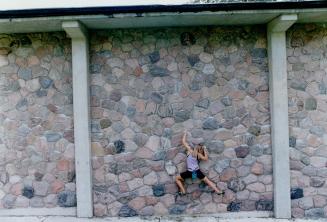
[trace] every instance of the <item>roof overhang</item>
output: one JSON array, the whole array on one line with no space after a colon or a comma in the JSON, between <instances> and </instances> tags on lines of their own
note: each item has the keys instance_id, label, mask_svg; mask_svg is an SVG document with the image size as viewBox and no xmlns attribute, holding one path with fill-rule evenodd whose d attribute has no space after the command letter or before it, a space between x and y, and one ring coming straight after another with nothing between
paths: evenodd
<instances>
[{"instance_id":1,"label":"roof overhang","mask_svg":"<svg viewBox=\"0 0 327 222\"><path fill-rule=\"evenodd\" d=\"M84 24L89 29L104 29L127 28L166 27L193 26L220 25L256 25L265 24L277 17L283 14L297 14L298 18L297 23L327 23L327 1L314 1L310 2L258 3L207 4L201 5L183 5L165 6L161 5L141 6L111 7L99 7L60 9L48 9L4 11L0 11L0 33L19 33L42 32L63 31L62 26L62 22L66 21L77 20Z\"/></svg>"}]
</instances>

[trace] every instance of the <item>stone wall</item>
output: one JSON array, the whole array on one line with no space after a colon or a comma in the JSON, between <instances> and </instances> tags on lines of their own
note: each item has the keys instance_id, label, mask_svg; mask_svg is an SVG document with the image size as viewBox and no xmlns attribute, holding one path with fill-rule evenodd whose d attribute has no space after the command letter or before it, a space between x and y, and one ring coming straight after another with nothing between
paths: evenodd
<instances>
[{"instance_id":1,"label":"stone wall","mask_svg":"<svg viewBox=\"0 0 327 222\"><path fill-rule=\"evenodd\" d=\"M202 214L235 211L272 210L272 176L268 90L268 74L265 27L209 27L208 28L123 30L102 31L91 33L91 97L94 206L96 216L164 215L171 214ZM71 57L70 39L63 33L0 35L0 208L53 207L68 207L76 205L75 190ZM327 115L327 55L327 31L323 25L296 25L288 31L287 40L289 105L292 217L326 217L327 213L327 165ZM222 189L227 190L224 197L213 194L210 189L198 181L187 180L187 196L178 196L174 176L185 170L185 153L181 145L181 136L185 128L190 132L189 141L192 145L204 141L210 153L209 161L201 163L202 171Z\"/></svg>"},{"instance_id":2,"label":"stone wall","mask_svg":"<svg viewBox=\"0 0 327 222\"><path fill-rule=\"evenodd\" d=\"M241 27L217 28L202 28L130 30L116 30L91 33L91 95L94 202L95 216L118 216L215 213L230 211L272 210L272 169L270 135L270 119L268 100L268 72L265 27ZM181 136L185 128L190 132L189 142L193 144L204 141L210 153L210 160L201 164L202 171L222 189L227 190L224 197L211 193L210 189L197 181L187 181L187 195L178 197L174 177L179 173L185 171L185 153L181 145Z\"/></svg>"},{"instance_id":3,"label":"stone wall","mask_svg":"<svg viewBox=\"0 0 327 222\"><path fill-rule=\"evenodd\" d=\"M35 33L26 35L0 35L0 42L0 154L0 208L39 207L74 206L76 202L75 191L74 148L73 131L71 53L70 40L66 38L65 33L53 33L41 34Z\"/></svg>"},{"instance_id":4,"label":"stone wall","mask_svg":"<svg viewBox=\"0 0 327 222\"><path fill-rule=\"evenodd\" d=\"M326 73L327 67L327 29L322 25L310 25L295 25L288 33L288 42L287 55L288 63L289 109L290 139L291 182L292 190L292 213L293 217L326 217L327 213L327 150L327 94L326 96L327 77Z\"/></svg>"}]
</instances>

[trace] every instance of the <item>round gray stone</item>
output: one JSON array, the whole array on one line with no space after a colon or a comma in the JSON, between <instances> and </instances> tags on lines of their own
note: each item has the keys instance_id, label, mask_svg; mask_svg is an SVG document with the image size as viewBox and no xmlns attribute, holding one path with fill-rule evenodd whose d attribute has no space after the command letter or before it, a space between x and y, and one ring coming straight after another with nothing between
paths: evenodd
<instances>
[{"instance_id":1,"label":"round gray stone","mask_svg":"<svg viewBox=\"0 0 327 222\"><path fill-rule=\"evenodd\" d=\"M45 206L44 205L43 198L41 197L36 196L34 197L30 200L30 203L31 207L37 208L41 208Z\"/></svg>"},{"instance_id":2,"label":"round gray stone","mask_svg":"<svg viewBox=\"0 0 327 222\"><path fill-rule=\"evenodd\" d=\"M120 122L114 122L111 126L111 127L115 132L120 133L125 129L124 125Z\"/></svg>"},{"instance_id":3,"label":"round gray stone","mask_svg":"<svg viewBox=\"0 0 327 222\"><path fill-rule=\"evenodd\" d=\"M155 211L154 212L154 207L152 206L148 206L144 207L141 211L140 209L140 215L145 216L150 216L154 215Z\"/></svg>"},{"instance_id":4,"label":"round gray stone","mask_svg":"<svg viewBox=\"0 0 327 222\"><path fill-rule=\"evenodd\" d=\"M116 102L109 100L103 100L101 106L103 108L110 110L114 110L116 106Z\"/></svg>"},{"instance_id":5,"label":"round gray stone","mask_svg":"<svg viewBox=\"0 0 327 222\"><path fill-rule=\"evenodd\" d=\"M191 85L189 87L190 90L195 91L200 90L202 87L203 83L199 81L192 80Z\"/></svg>"},{"instance_id":6,"label":"round gray stone","mask_svg":"<svg viewBox=\"0 0 327 222\"><path fill-rule=\"evenodd\" d=\"M158 51L154 51L156 52L153 52L149 54L149 58L151 62L151 63L155 63L159 61L160 59L160 55Z\"/></svg>"},{"instance_id":7,"label":"round gray stone","mask_svg":"<svg viewBox=\"0 0 327 222\"><path fill-rule=\"evenodd\" d=\"M167 138L171 138L172 136L172 129L170 128L164 128L163 137Z\"/></svg>"},{"instance_id":8,"label":"round gray stone","mask_svg":"<svg viewBox=\"0 0 327 222\"><path fill-rule=\"evenodd\" d=\"M260 126L254 125L252 126L250 126L248 130L248 132L256 136L259 136L261 131L261 130Z\"/></svg>"},{"instance_id":9,"label":"round gray stone","mask_svg":"<svg viewBox=\"0 0 327 222\"><path fill-rule=\"evenodd\" d=\"M24 79L26 81L31 79L32 77L32 70L28 68L20 68L18 72L18 76L20 79Z\"/></svg>"},{"instance_id":10,"label":"round gray stone","mask_svg":"<svg viewBox=\"0 0 327 222\"><path fill-rule=\"evenodd\" d=\"M243 181L238 178L232 178L230 181L229 180L227 185L229 189L236 193L236 192L241 191L243 191L244 190L246 186L244 181Z\"/></svg>"},{"instance_id":11,"label":"round gray stone","mask_svg":"<svg viewBox=\"0 0 327 222\"><path fill-rule=\"evenodd\" d=\"M291 85L290 83L290 87L296 90L302 91L306 91L305 90L307 86L307 83L303 81L297 80L292 80Z\"/></svg>"},{"instance_id":12,"label":"round gray stone","mask_svg":"<svg viewBox=\"0 0 327 222\"><path fill-rule=\"evenodd\" d=\"M132 118L135 114L136 112L136 108L134 107L127 107L126 113L128 117Z\"/></svg>"},{"instance_id":13,"label":"round gray stone","mask_svg":"<svg viewBox=\"0 0 327 222\"><path fill-rule=\"evenodd\" d=\"M28 102L26 98L22 98L16 105L16 109L19 111L26 111L28 106Z\"/></svg>"},{"instance_id":14,"label":"round gray stone","mask_svg":"<svg viewBox=\"0 0 327 222\"><path fill-rule=\"evenodd\" d=\"M217 173L220 173L225 169L229 167L230 161L229 159L222 159L224 160L219 160L218 163L215 164L214 168Z\"/></svg>"},{"instance_id":15,"label":"round gray stone","mask_svg":"<svg viewBox=\"0 0 327 222\"><path fill-rule=\"evenodd\" d=\"M77 204L76 193L71 191L64 191L60 193L59 192L58 199L58 205L61 207L75 207Z\"/></svg>"},{"instance_id":16,"label":"round gray stone","mask_svg":"<svg viewBox=\"0 0 327 222\"><path fill-rule=\"evenodd\" d=\"M110 127L112 123L110 119L101 119L100 121L100 125L101 129L104 129Z\"/></svg>"},{"instance_id":17,"label":"round gray stone","mask_svg":"<svg viewBox=\"0 0 327 222\"><path fill-rule=\"evenodd\" d=\"M249 147L246 145L242 145L240 146L236 148L235 147L235 151L237 158L245 158L249 153Z\"/></svg>"},{"instance_id":18,"label":"round gray stone","mask_svg":"<svg viewBox=\"0 0 327 222\"><path fill-rule=\"evenodd\" d=\"M190 119L190 115L191 115L189 111L185 110L180 110L176 112L175 111L174 116L175 122L178 123L183 122L189 119Z\"/></svg>"},{"instance_id":19,"label":"round gray stone","mask_svg":"<svg viewBox=\"0 0 327 222\"><path fill-rule=\"evenodd\" d=\"M159 104L161 104L163 100L163 98L159 93L155 92L154 91L151 95L151 99L154 103Z\"/></svg>"},{"instance_id":20,"label":"round gray stone","mask_svg":"<svg viewBox=\"0 0 327 222\"><path fill-rule=\"evenodd\" d=\"M49 77L45 76L41 76L40 78L39 76L39 80L41 87L42 85L42 88L46 89L50 87L52 85L53 81L53 79L52 81Z\"/></svg>"},{"instance_id":21,"label":"round gray stone","mask_svg":"<svg viewBox=\"0 0 327 222\"><path fill-rule=\"evenodd\" d=\"M205 86L210 88L211 87L215 85L216 85L217 77L215 74L209 74L205 76Z\"/></svg>"},{"instance_id":22,"label":"round gray stone","mask_svg":"<svg viewBox=\"0 0 327 222\"><path fill-rule=\"evenodd\" d=\"M251 51L251 56L253 57L266 58L267 56L267 49L263 48L253 48Z\"/></svg>"},{"instance_id":23,"label":"round gray stone","mask_svg":"<svg viewBox=\"0 0 327 222\"><path fill-rule=\"evenodd\" d=\"M138 134L135 134L134 138L134 142L140 147L144 146L148 140L148 136L146 134L140 133L136 133Z\"/></svg>"},{"instance_id":24,"label":"round gray stone","mask_svg":"<svg viewBox=\"0 0 327 222\"><path fill-rule=\"evenodd\" d=\"M154 196L159 197L165 195L165 186L163 184L160 184L152 186L153 194Z\"/></svg>"},{"instance_id":25,"label":"round gray stone","mask_svg":"<svg viewBox=\"0 0 327 222\"><path fill-rule=\"evenodd\" d=\"M45 134L45 138L46 137L48 142L56 142L62 138L62 135L58 133L52 132L48 132Z\"/></svg>"},{"instance_id":26,"label":"round gray stone","mask_svg":"<svg viewBox=\"0 0 327 222\"><path fill-rule=\"evenodd\" d=\"M26 186L23 188L22 195L28 198L29 199L33 198L34 196L34 188L30 186Z\"/></svg>"},{"instance_id":27,"label":"round gray stone","mask_svg":"<svg viewBox=\"0 0 327 222\"><path fill-rule=\"evenodd\" d=\"M168 71L166 69L156 66L151 66L149 72L150 70L150 74L154 77L161 77L168 76Z\"/></svg>"},{"instance_id":28,"label":"round gray stone","mask_svg":"<svg viewBox=\"0 0 327 222\"><path fill-rule=\"evenodd\" d=\"M220 126L220 125L218 121L213 117L209 117L205 119L202 125L202 128L206 130L215 130L221 127Z\"/></svg>"},{"instance_id":29,"label":"round gray stone","mask_svg":"<svg viewBox=\"0 0 327 222\"><path fill-rule=\"evenodd\" d=\"M325 133L325 129L323 127L319 126L312 126L314 127L310 128L309 132L310 130L310 134L311 133L320 137L322 137Z\"/></svg>"},{"instance_id":30,"label":"round gray stone","mask_svg":"<svg viewBox=\"0 0 327 222\"><path fill-rule=\"evenodd\" d=\"M198 107L206 109L208 108L210 104L210 100L206 98L199 100L196 105Z\"/></svg>"},{"instance_id":31,"label":"round gray stone","mask_svg":"<svg viewBox=\"0 0 327 222\"><path fill-rule=\"evenodd\" d=\"M6 194L2 200L3 206L3 207L9 209L14 207L15 201L17 197L11 194L7 194L7 196Z\"/></svg>"},{"instance_id":32,"label":"round gray stone","mask_svg":"<svg viewBox=\"0 0 327 222\"><path fill-rule=\"evenodd\" d=\"M39 97L43 97L47 96L48 91L43 89L40 89L36 91L36 95Z\"/></svg>"},{"instance_id":33,"label":"round gray stone","mask_svg":"<svg viewBox=\"0 0 327 222\"><path fill-rule=\"evenodd\" d=\"M257 202L256 200L255 207L256 205L256 210L261 211L272 211L273 209L273 201L271 200L258 200Z\"/></svg>"},{"instance_id":34,"label":"round gray stone","mask_svg":"<svg viewBox=\"0 0 327 222\"><path fill-rule=\"evenodd\" d=\"M154 161L158 161L163 160L166 158L166 151L162 150L163 151L159 151L154 154L153 159Z\"/></svg>"},{"instance_id":35,"label":"round gray stone","mask_svg":"<svg viewBox=\"0 0 327 222\"><path fill-rule=\"evenodd\" d=\"M99 50L101 51L96 52L96 54L102 57L104 57L108 58L112 56L112 52L108 50Z\"/></svg>"},{"instance_id":36,"label":"round gray stone","mask_svg":"<svg viewBox=\"0 0 327 222\"><path fill-rule=\"evenodd\" d=\"M136 211L128 206L129 205L123 205L119 211L118 214L118 216L123 217L133 217L138 215Z\"/></svg>"},{"instance_id":37,"label":"round gray stone","mask_svg":"<svg viewBox=\"0 0 327 222\"><path fill-rule=\"evenodd\" d=\"M225 106L231 106L232 104L232 99L228 96L224 97L221 99L221 101Z\"/></svg>"},{"instance_id":38,"label":"round gray stone","mask_svg":"<svg viewBox=\"0 0 327 222\"><path fill-rule=\"evenodd\" d=\"M198 55L191 55L187 57L188 61L189 62L191 66L193 66L201 60L199 59Z\"/></svg>"},{"instance_id":39,"label":"round gray stone","mask_svg":"<svg viewBox=\"0 0 327 222\"><path fill-rule=\"evenodd\" d=\"M298 199L303 197L303 189L301 188L291 188L291 197L292 201L294 199Z\"/></svg>"},{"instance_id":40,"label":"round gray stone","mask_svg":"<svg viewBox=\"0 0 327 222\"><path fill-rule=\"evenodd\" d=\"M309 98L305 100L305 110L309 110L308 111L312 110L316 110L317 106L317 102L315 98Z\"/></svg>"},{"instance_id":41,"label":"round gray stone","mask_svg":"<svg viewBox=\"0 0 327 222\"><path fill-rule=\"evenodd\" d=\"M256 144L256 145L250 147L250 154L253 156L258 157L262 155L263 155L264 151L264 149L260 144Z\"/></svg>"},{"instance_id":42,"label":"round gray stone","mask_svg":"<svg viewBox=\"0 0 327 222\"><path fill-rule=\"evenodd\" d=\"M173 116L173 111L172 107L168 104L160 104L157 111L158 115L162 118L171 117Z\"/></svg>"},{"instance_id":43,"label":"round gray stone","mask_svg":"<svg viewBox=\"0 0 327 222\"><path fill-rule=\"evenodd\" d=\"M185 210L186 209L186 205L183 205L175 204L168 209L169 213L169 214L176 215L182 214Z\"/></svg>"},{"instance_id":44,"label":"round gray stone","mask_svg":"<svg viewBox=\"0 0 327 222\"><path fill-rule=\"evenodd\" d=\"M307 166L310 165L311 161L310 163L310 157L304 156L302 157L301 158L301 162Z\"/></svg>"},{"instance_id":45,"label":"round gray stone","mask_svg":"<svg viewBox=\"0 0 327 222\"><path fill-rule=\"evenodd\" d=\"M90 67L90 72L91 74L100 73L101 71L101 65L99 64L91 64Z\"/></svg>"},{"instance_id":46,"label":"round gray stone","mask_svg":"<svg viewBox=\"0 0 327 222\"><path fill-rule=\"evenodd\" d=\"M313 209L306 210L305 213L305 217L312 218L323 218L325 217L324 210L321 208L311 208Z\"/></svg>"},{"instance_id":47,"label":"round gray stone","mask_svg":"<svg viewBox=\"0 0 327 222\"><path fill-rule=\"evenodd\" d=\"M250 83L246 80L241 79L240 81L239 79L238 85L238 89L242 90L246 90L248 87Z\"/></svg>"},{"instance_id":48,"label":"round gray stone","mask_svg":"<svg viewBox=\"0 0 327 222\"><path fill-rule=\"evenodd\" d=\"M116 151L116 153L121 153L125 151L125 143L123 141L119 140L115 141L114 140L114 144Z\"/></svg>"},{"instance_id":49,"label":"round gray stone","mask_svg":"<svg viewBox=\"0 0 327 222\"><path fill-rule=\"evenodd\" d=\"M113 90L110 95L110 99L116 102L120 101L121 97L122 99L122 95L120 91L121 90Z\"/></svg>"},{"instance_id":50,"label":"round gray stone","mask_svg":"<svg viewBox=\"0 0 327 222\"><path fill-rule=\"evenodd\" d=\"M294 148L296 145L296 138L294 136L290 136L289 139L289 146Z\"/></svg>"},{"instance_id":51,"label":"round gray stone","mask_svg":"<svg viewBox=\"0 0 327 222\"><path fill-rule=\"evenodd\" d=\"M322 187L325 183L325 179L318 177L311 177L310 185L313 187Z\"/></svg>"},{"instance_id":52,"label":"round gray stone","mask_svg":"<svg viewBox=\"0 0 327 222\"><path fill-rule=\"evenodd\" d=\"M324 82L320 82L322 83L319 83L319 88L320 94L327 94L327 87L325 83Z\"/></svg>"},{"instance_id":53,"label":"round gray stone","mask_svg":"<svg viewBox=\"0 0 327 222\"><path fill-rule=\"evenodd\" d=\"M218 154L223 152L225 147L224 144L224 142L219 140L213 140L215 141L210 141L207 145L207 147L211 154L212 153L216 153Z\"/></svg>"},{"instance_id":54,"label":"round gray stone","mask_svg":"<svg viewBox=\"0 0 327 222\"><path fill-rule=\"evenodd\" d=\"M241 202L237 202L233 201L227 206L227 211L233 212L237 212L241 210Z\"/></svg>"}]
</instances>

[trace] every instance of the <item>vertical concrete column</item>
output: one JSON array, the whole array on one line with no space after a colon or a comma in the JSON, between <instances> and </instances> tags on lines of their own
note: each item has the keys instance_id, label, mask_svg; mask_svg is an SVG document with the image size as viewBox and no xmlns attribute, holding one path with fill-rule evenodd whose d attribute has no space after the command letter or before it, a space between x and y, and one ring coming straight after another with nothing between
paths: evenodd
<instances>
[{"instance_id":1,"label":"vertical concrete column","mask_svg":"<svg viewBox=\"0 0 327 222\"><path fill-rule=\"evenodd\" d=\"M74 120L75 151L76 179L77 201L77 217L93 217L92 184L91 154L90 123L89 92L89 60L88 37L87 29L77 21L69 21L62 24L63 28L72 39L72 60L73 82L73 98Z\"/></svg>"},{"instance_id":2,"label":"vertical concrete column","mask_svg":"<svg viewBox=\"0 0 327 222\"><path fill-rule=\"evenodd\" d=\"M297 15L282 15L268 23L267 31L269 67L269 73L270 108L271 114L271 134L273 158L274 204L274 214L276 218L291 218L290 180L289 142L288 106L287 77L286 39L286 31L297 19Z\"/></svg>"}]
</instances>

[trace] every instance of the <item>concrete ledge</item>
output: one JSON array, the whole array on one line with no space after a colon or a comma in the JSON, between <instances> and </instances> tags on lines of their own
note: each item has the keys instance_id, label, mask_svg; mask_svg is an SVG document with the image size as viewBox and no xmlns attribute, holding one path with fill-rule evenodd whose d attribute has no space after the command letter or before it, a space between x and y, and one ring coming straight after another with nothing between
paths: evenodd
<instances>
[{"instance_id":1,"label":"concrete ledge","mask_svg":"<svg viewBox=\"0 0 327 222\"><path fill-rule=\"evenodd\" d=\"M76 216L76 208L63 208L57 207L55 208L27 208L7 209L0 209L0 221L2 222L2 218L1 217L7 216L11 216L15 217L16 215L17 217L34 216Z\"/></svg>"},{"instance_id":2,"label":"concrete ledge","mask_svg":"<svg viewBox=\"0 0 327 222\"><path fill-rule=\"evenodd\" d=\"M114 218L93 218L91 219L87 218L65 217L56 216L43 217L45 216L34 217L30 216L26 217L0 217L0 221L3 222L143 222L196 222L255 222L313 222L325 222L327 219L285 219L263 218L236 218L232 219L218 218L212 216L194 217L184 217L180 216L173 219L168 220L160 217L152 218L142 218L138 217L122 218L112 217Z\"/></svg>"},{"instance_id":3,"label":"concrete ledge","mask_svg":"<svg viewBox=\"0 0 327 222\"><path fill-rule=\"evenodd\" d=\"M67 222L87 222L91 221L100 222L113 222L117 221L124 222L137 222L141 221L154 222L195 222L193 221L202 222L215 222L220 221L229 222L236 221L240 220L240 222L247 221L247 219L254 219L251 221L260 221L260 219L267 219L272 216L272 212L265 212L267 211L259 212L256 211L252 212L246 212L224 213L205 215L188 216L186 215L166 216L148 217L144 218L140 217L120 218L116 217L96 218L76 218L76 208L72 209L72 208L67 209L59 208L54 209L20 209L0 210L0 221L3 222ZM69 215L69 213L74 213L73 215ZM71 212L67 211L71 209ZM1 214L2 210L4 212Z\"/></svg>"},{"instance_id":4,"label":"concrete ledge","mask_svg":"<svg viewBox=\"0 0 327 222\"><path fill-rule=\"evenodd\" d=\"M76 215L76 208L62 208L59 207L55 208L28 208L22 209L24 208L12 209L0 209L0 222L3 217L12 217L45 216L43 217L49 216L53 216L54 218L58 217L62 218L71 219L75 222L74 218ZM174 221L181 218L186 218L195 219L193 218L202 219L215 218L230 219L259 218L268 218L273 216L273 212L267 211L252 211L250 212L243 212L223 213L200 215L188 216L190 215L177 215L161 216L157 216L145 218L148 221L155 220L160 218L160 221ZM116 217L108 217L106 218L93 218L93 220L107 221L116 220L119 218ZM139 217L133 217L129 218L120 218L118 219L123 221L126 220L136 219ZM75 221L80 221L79 219Z\"/></svg>"},{"instance_id":5,"label":"concrete ledge","mask_svg":"<svg viewBox=\"0 0 327 222\"><path fill-rule=\"evenodd\" d=\"M190 221L187 219L190 219L194 220L194 218L197 218L197 221L206 221L206 219L213 218L228 219L247 218L268 218L273 216L273 212L269 211L246 211L244 212L230 212L226 213L208 214L203 214L191 216L189 215L176 215L162 216L160 217L160 221L176 221L178 218L178 221L182 218L186 219L186 221Z\"/></svg>"}]
</instances>

